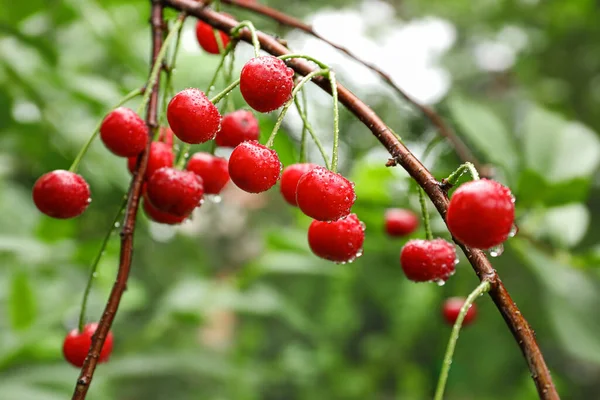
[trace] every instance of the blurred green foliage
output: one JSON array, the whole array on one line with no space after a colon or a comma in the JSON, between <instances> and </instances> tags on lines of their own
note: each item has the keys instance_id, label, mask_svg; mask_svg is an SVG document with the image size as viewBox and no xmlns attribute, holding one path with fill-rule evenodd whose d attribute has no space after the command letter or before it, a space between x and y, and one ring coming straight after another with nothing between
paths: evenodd
<instances>
[{"instance_id":1,"label":"blurred green foliage","mask_svg":"<svg viewBox=\"0 0 600 400\"><path fill-rule=\"evenodd\" d=\"M407 282L397 261L402 242L384 237L382 217L386 207L418 207L415 186L403 171L383 167L387 157L366 129L344 111L342 118L343 171L356 182L358 200L354 210L368 227L364 256L351 265L333 265L311 255L306 242L308 219L285 205L275 189L265 195L245 195L230 187L221 203L207 202L192 221L177 230L151 224L142 215L136 236L133 271L115 326L115 349L111 362L98 368L89 399L427 399L432 395L450 330L440 319L440 304L446 296L467 295L478 282L462 254L457 273L444 287ZM493 261L513 297L531 323L564 399L592 399L600 397L600 330L598 272L600 257L600 182L597 175L600 158L600 41L600 13L594 0L560 2L526 1L392 0L397 26L430 15L446 19L456 29L457 41L442 60L453 86L437 107L482 160L494 165L498 179L511 186L517 198L519 234L507 242L504 254ZM144 83L148 70L149 37L147 1L64 0L58 1L3 2L0 18L0 313L0 398L8 400L48 400L69 398L78 372L62 360L61 347L66 330L75 326L88 268L129 183L125 163L95 143L80 169L92 187L93 203L81 218L61 222L39 215L29 196L35 178L50 169L67 168L98 120L124 94ZM504 322L489 299L480 299L480 319L461 334L449 380L447 399L536 399L526 365ZM435 136L430 125L387 90L378 89L364 97L419 155ZM496 38L505 27L518 28L529 44L509 69L484 71L473 62L474 42ZM218 60L195 47L192 21L187 22L175 87L206 87ZM99 317L115 276L119 248L116 234L103 257L91 299L90 319ZM356 1L272 1L267 3L302 18L324 10L364 7ZM450 148L442 141L425 161L441 179L460 164ZM275 145L285 165L297 160L298 125L285 125L292 138L280 134ZM330 126L329 98L311 90L311 118L318 127ZM287 32L265 19L230 8L226 11L242 18L251 17L259 28L279 35ZM360 77L340 73L339 79L361 94ZM263 135L271 131L274 116L260 116ZM432 219L437 236L449 238L439 217ZM247 46L237 61L251 55ZM331 146L326 130L322 139Z\"/></svg>"}]
</instances>

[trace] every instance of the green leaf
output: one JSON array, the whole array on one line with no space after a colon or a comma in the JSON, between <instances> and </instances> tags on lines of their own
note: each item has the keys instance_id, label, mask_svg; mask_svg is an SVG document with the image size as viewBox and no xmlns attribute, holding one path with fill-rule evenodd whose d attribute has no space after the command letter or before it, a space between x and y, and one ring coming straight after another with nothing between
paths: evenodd
<instances>
[{"instance_id":1,"label":"green leaf","mask_svg":"<svg viewBox=\"0 0 600 400\"><path fill-rule=\"evenodd\" d=\"M35 319L36 315L36 309L35 294L32 289L28 274L20 271L13 274L10 287L9 302L9 309L11 325L16 330L23 330L31 326Z\"/></svg>"},{"instance_id":2,"label":"green leaf","mask_svg":"<svg viewBox=\"0 0 600 400\"><path fill-rule=\"evenodd\" d=\"M551 183L547 182L544 176L533 170L529 169L525 169L520 174L516 192L518 204L523 207L531 207L532 205L541 204L547 206L558 206L570 203L586 201L590 186L590 180L587 178L577 178L557 183Z\"/></svg>"},{"instance_id":3,"label":"green leaf","mask_svg":"<svg viewBox=\"0 0 600 400\"><path fill-rule=\"evenodd\" d=\"M539 228L550 240L558 246L565 247L572 247L578 244L583 238L588 228L590 220L589 211L585 205L580 204L573 204L560 207L556 207L548 209Z\"/></svg>"}]
</instances>

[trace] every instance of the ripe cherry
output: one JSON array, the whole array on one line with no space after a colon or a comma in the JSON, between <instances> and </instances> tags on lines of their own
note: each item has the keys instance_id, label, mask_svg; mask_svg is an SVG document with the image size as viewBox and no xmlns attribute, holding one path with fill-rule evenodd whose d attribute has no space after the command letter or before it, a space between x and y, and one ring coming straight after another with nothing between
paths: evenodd
<instances>
[{"instance_id":1,"label":"ripe cherry","mask_svg":"<svg viewBox=\"0 0 600 400\"><path fill-rule=\"evenodd\" d=\"M385 215L385 229L388 235L392 237L400 237L409 235L415 231L419 224L419 218L416 214L409 210L396 208L386 210Z\"/></svg>"},{"instance_id":2,"label":"ripe cherry","mask_svg":"<svg viewBox=\"0 0 600 400\"><path fill-rule=\"evenodd\" d=\"M187 216L178 216L163 212L159 210L155 207L148 201L147 196L144 196L142 203L143 209L148 218L155 222L165 224L172 225L176 225L181 223L186 220Z\"/></svg>"},{"instance_id":3,"label":"ripe cherry","mask_svg":"<svg viewBox=\"0 0 600 400\"><path fill-rule=\"evenodd\" d=\"M452 244L442 239L426 240L417 239L408 241L402 249L400 257L401 266L407 278L416 282L425 282L434 281L438 283L444 283L454 272L457 258L455 248Z\"/></svg>"},{"instance_id":4,"label":"ripe cherry","mask_svg":"<svg viewBox=\"0 0 600 400\"><path fill-rule=\"evenodd\" d=\"M457 319L461 309L466 299L461 297L453 297L446 300L443 305L443 316L446 322L450 325L454 325ZM473 303L469 308L467 312L464 317L462 325L466 326L473 322L477 315L477 306Z\"/></svg>"},{"instance_id":5,"label":"ripe cherry","mask_svg":"<svg viewBox=\"0 0 600 400\"><path fill-rule=\"evenodd\" d=\"M215 141L218 146L225 147L235 147L245 141L254 140L258 140L260 132L258 122L252 112L248 110L237 110L227 114L223 118L221 128L216 136Z\"/></svg>"},{"instance_id":6,"label":"ripe cherry","mask_svg":"<svg viewBox=\"0 0 600 400\"><path fill-rule=\"evenodd\" d=\"M145 179L149 179L156 170L165 167L172 167L174 163L174 154L171 145L161 142L152 142L145 175ZM137 161L137 157L130 157L128 160L128 169L133 175Z\"/></svg>"},{"instance_id":7,"label":"ripe cherry","mask_svg":"<svg viewBox=\"0 0 600 400\"><path fill-rule=\"evenodd\" d=\"M36 207L43 213L51 217L62 219L72 218L81 215L91 202L89 186L82 176L75 173L63 170L55 170L41 176L34 184L32 195Z\"/></svg>"},{"instance_id":8,"label":"ripe cherry","mask_svg":"<svg viewBox=\"0 0 600 400\"><path fill-rule=\"evenodd\" d=\"M294 72L291 68L287 67L283 61L273 56L264 56L249 60L244 66L241 71L240 80L240 90L245 100L250 107L260 112L270 112L284 105L291 97L294 84L293 80Z\"/></svg>"},{"instance_id":9,"label":"ripe cherry","mask_svg":"<svg viewBox=\"0 0 600 400\"><path fill-rule=\"evenodd\" d=\"M228 162L226 159L214 156L208 153L199 152L194 154L189 160L186 169L193 172L202 178L205 193L214 195L219 194L224 187L229 181Z\"/></svg>"},{"instance_id":10,"label":"ripe cherry","mask_svg":"<svg viewBox=\"0 0 600 400\"><path fill-rule=\"evenodd\" d=\"M108 114L103 121L100 128L100 135L103 142L108 149L113 153L122 157L129 157L136 156L144 150L148 141L148 132L146 124L133 110L123 107L119 107Z\"/></svg>"},{"instance_id":11,"label":"ripe cherry","mask_svg":"<svg viewBox=\"0 0 600 400\"><path fill-rule=\"evenodd\" d=\"M318 166L311 163L299 163L297 164L293 164L285 168L283 171L281 179L280 188L282 194L285 200L292 206L297 206L298 204L296 200L298 181L305 173L310 171Z\"/></svg>"},{"instance_id":12,"label":"ripe cherry","mask_svg":"<svg viewBox=\"0 0 600 400\"><path fill-rule=\"evenodd\" d=\"M172 98L167 107L167 118L171 128L176 136L185 143L194 144L204 143L215 138L217 132L220 128L221 120L221 116L217 108L208 98L203 91L193 88L182 90Z\"/></svg>"},{"instance_id":13,"label":"ripe cherry","mask_svg":"<svg viewBox=\"0 0 600 400\"><path fill-rule=\"evenodd\" d=\"M308 231L308 240L310 248L315 255L328 260L341 263L352 262L362 254L362 248L364 240L364 226L359 220L356 214L351 214L346 217L333 222L312 221Z\"/></svg>"},{"instance_id":14,"label":"ripe cherry","mask_svg":"<svg viewBox=\"0 0 600 400\"><path fill-rule=\"evenodd\" d=\"M266 191L276 184L280 177L281 173L282 165L276 152L260 144L256 141L248 141L242 143L235 148L232 153L229 160L229 173L232 181L241 189L250 193L258 193Z\"/></svg>"},{"instance_id":15,"label":"ripe cherry","mask_svg":"<svg viewBox=\"0 0 600 400\"><path fill-rule=\"evenodd\" d=\"M78 329L74 329L67 334L63 343L63 354L66 360L74 366L80 368L83 366L86 357L91 346L92 337L96 330L98 325L97 323L90 323L85 325L83 330L81 333ZM109 330L99 356L98 362L101 363L108 361L113 348L113 334Z\"/></svg>"},{"instance_id":16,"label":"ripe cherry","mask_svg":"<svg viewBox=\"0 0 600 400\"><path fill-rule=\"evenodd\" d=\"M196 25L196 34L197 40L200 46L207 52L211 54L220 54L219 45L215 36L212 26L202 21L198 21ZM220 37L223 49L226 47L230 40L229 36L225 32L218 30L218 34ZM223 14L228 16L228 14Z\"/></svg>"},{"instance_id":17,"label":"ripe cherry","mask_svg":"<svg viewBox=\"0 0 600 400\"><path fill-rule=\"evenodd\" d=\"M152 175L148 181L146 190L147 198L154 207L163 212L182 217L188 216L195 208L201 204L204 192L202 179L191 171L183 171L172 168L165 167L158 170Z\"/></svg>"},{"instance_id":18,"label":"ripe cherry","mask_svg":"<svg viewBox=\"0 0 600 400\"><path fill-rule=\"evenodd\" d=\"M333 172L322 167L318 166L301 176L297 185L297 194L296 198L299 208L308 216L320 221L334 221L348 215L352 206L356 199L353 184L341 175Z\"/></svg>"},{"instance_id":19,"label":"ripe cherry","mask_svg":"<svg viewBox=\"0 0 600 400\"><path fill-rule=\"evenodd\" d=\"M508 238L513 227L515 214L514 199L509 189L497 182L486 179L467 182L456 189L450 200L447 215L447 225L453 236L466 245L481 249L488 249L501 244Z\"/></svg>"}]
</instances>

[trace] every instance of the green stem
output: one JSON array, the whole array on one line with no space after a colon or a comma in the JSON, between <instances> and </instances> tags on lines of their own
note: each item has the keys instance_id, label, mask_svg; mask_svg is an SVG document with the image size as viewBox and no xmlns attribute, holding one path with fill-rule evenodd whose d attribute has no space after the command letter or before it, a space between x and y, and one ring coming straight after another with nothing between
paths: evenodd
<instances>
[{"instance_id":1,"label":"green stem","mask_svg":"<svg viewBox=\"0 0 600 400\"><path fill-rule=\"evenodd\" d=\"M246 27L250 30L252 38L252 42L254 50L254 56L259 58L260 54L260 43L258 39L256 30L252 22L248 21L243 21L232 29L230 33L232 37L236 37L242 28Z\"/></svg>"},{"instance_id":2,"label":"green stem","mask_svg":"<svg viewBox=\"0 0 600 400\"><path fill-rule=\"evenodd\" d=\"M460 177L467 171L471 174L473 180L479 180L480 178L478 173L475 167L471 162L467 162L462 165L444 180L450 185L455 185Z\"/></svg>"},{"instance_id":3,"label":"green stem","mask_svg":"<svg viewBox=\"0 0 600 400\"><path fill-rule=\"evenodd\" d=\"M310 61L318 65L321 69L325 70L329 70L330 69L328 65L310 56L302 54L286 54L284 55L278 57L278 58L284 61L289 59L300 58Z\"/></svg>"},{"instance_id":4,"label":"green stem","mask_svg":"<svg viewBox=\"0 0 600 400\"><path fill-rule=\"evenodd\" d=\"M96 126L92 134L88 140L81 149L71 165L69 169L70 172L77 172L77 170L81 161L89 149L92 143L98 134L103 121L102 119ZM132 91L122 98L111 110L113 110L123 105L132 99L142 94L144 90L140 88Z\"/></svg>"},{"instance_id":5,"label":"green stem","mask_svg":"<svg viewBox=\"0 0 600 400\"><path fill-rule=\"evenodd\" d=\"M433 240L433 236L430 223L430 219L429 214L427 210L426 200L426 196L424 190L419 186L419 197L422 215L424 223L424 227L426 235L426 240Z\"/></svg>"},{"instance_id":6,"label":"green stem","mask_svg":"<svg viewBox=\"0 0 600 400\"><path fill-rule=\"evenodd\" d=\"M329 71L329 79L331 87L333 103L334 125L333 151L332 158L331 169L333 172L337 172L338 157L339 141L339 107L337 83L334 71Z\"/></svg>"},{"instance_id":7,"label":"green stem","mask_svg":"<svg viewBox=\"0 0 600 400\"><path fill-rule=\"evenodd\" d=\"M177 169L182 170L189 155L189 153L191 149L191 145L186 143L184 143L179 153L179 158L177 162L176 167Z\"/></svg>"},{"instance_id":8,"label":"green stem","mask_svg":"<svg viewBox=\"0 0 600 400\"><path fill-rule=\"evenodd\" d=\"M219 75L220 71L222 68L225 62L225 58L228 53L233 49L235 45L233 43L235 42L231 41L226 47L221 56L220 62L215 70L212 78L205 93L209 97L210 93L215 85Z\"/></svg>"},{"instance_id":9,"label":"green stem","mask_svg":"<svg viewBox=\"0 0 600 400\"><path fill-rule=\"evenodd\" d=\"M162 64L167 54L170 42L176 37L183 23L183 19L178 18L170 31L166 37L160 49L152 69L148 80L146 84L146 89L141 103L138 108L137 113L141 114L148 104L152 92L152 88L155 84L162 68Z\"/></svg>"},{"instance_id":10,"label":"green stem","mask_svg":"<svg viewBox=\"0 0 600 400\"><path fill-rule=\"evenodd\" d=\"M178 29L173 52L171 56L171 59L168 65L162 98L161 102L162 104L161 111L161 122L166 125L166 111L169 97L172 91L172 78L176 63L181 41L181 35L183 24L180 24ZM177 18L184 20L186 16L184 13ZM156 141L156 134L154 139Z\"/></svg>"},{"instance_id":11,"label":"green stem","mask_svg":"<svg viewBox=\"0 0 600 400\"><path fill-rule=\"evenodd\" d=\"M125 197L110 227L92 264L92 265L82 300L78 326L81 333L84 329L87 304L89 296L99 263L103 255L117 223L119 222L121 215L127 204L127 197Z\"/></svg>"},{"instance_id":12,"label":"green stem","mask_svg":"<svg viewBox=\"0 0 600 400\"><path fill-rule=\"evenodd\" d=\"M316 134L305 113L301 110L299 102L296 96L294 99L295 103L301 118L304 124L315 144L319 150L324 161L326 167L330 170L330 165L327 154L321 142Z\"/></svg>"},{"instance_id":13,"label":"green stem","mask_svg":"<svg viewBox=\"0 0 600 400\"><path fill-rule=\"evenodd\" d=\"M235 48L230 52L229 59L229 67L226 76L225 80L226 80L225 84L230 84L233 80L233 75L235 59ZM235 111L235 105L232 100L231 96L226 96L225 103L223 107L224 111L228 111L231 112Z\"/></svg>"},{"instance_id":14,"label":"green stem","mask_svg":"<svg viewBox=\"0 0 600 400\"><path fill-rule=\"evenodd\" d=\"M301 108L298 100L294 99L296 106L297 110L301 117L303 122L303 126L301 135L300 154L300 162L302 163L306 162L307 156L306 142L307 140L307 125L305 121L308 121L308 115L307 117L308 109L307 98L304 87L300 92L298 97L302 96L302 106Z\"/></svg>"},{"instance_id":15,"label":"green stem","mask_svg":"<svg viewBox=\"0 0 600 400\"><path fill-rule=\"evenodd\" d=\"M210 100L212 103L216 105L218 103L234 89L240 84L240 79L237 79L237 80L228 85L224 90L211 99Z\"/></svg>"},{"instance_id":16,"label":"green stem","mask_svg":"<svg viewBox=\"0 0 600 400\"><path fill-rule=\"evenodd\" d=\"M457 319L453 327L452 332L447 347L443 363L434 398L434 400L442 400L449 372L452 362L453 355L463 321L466 314L470 307L479 296L489 291L491 286L488 280L483 280L467 298L461 309Z\"/></svg>"},{"instance_id":17,"label":"green stem","mask_svg":"<svg viewBox=\"0 0 600 400\"><path fill-rule=\"evenodd\" d=\"M282 123L285 115L293 102L298 93L306 83L316 76L322 76L330 72L327 70L317 70L319 71L314 71L306 75L296 86L292 92L290 100L285 104L280 113L270 136L265 146L269 148L273 145L276 134L277 134Z\"/></svg>"}]
</instances>

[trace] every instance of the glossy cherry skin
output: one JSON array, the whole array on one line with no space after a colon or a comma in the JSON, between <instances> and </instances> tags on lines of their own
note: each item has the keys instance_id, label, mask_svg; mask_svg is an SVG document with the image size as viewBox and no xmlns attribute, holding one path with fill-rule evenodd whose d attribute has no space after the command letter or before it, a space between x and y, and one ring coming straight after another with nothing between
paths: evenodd
<instances>
[{"instance_id":1,"label":"glossy cherry skin","mask_svg":"<svg viewBox=\"0 0 600 400\"><path fill-rule=\"evenodd\" d=\"M446 222L451 233L457 239L468 246L480 249L488 249L501 244L507 239L513 227L515 215L514 199L509 189L498 182L486 179L465 182L453 193L449 203Z\"/></svg>"},{"instance_id":2,"label":"glossy cherry skin","mask_svg":"<svg viewBox=\"0 0 600 400\"><path fill-rule=\"evenodd\" d=\"M188 162L186 169L189 171L193 172L202 178L205 193L216 195L220 193L221 191L230 180L228 169L228 161L223 158L214 156L208 153L199 152L192 155Z\"/></svg>"},{"instance_id":3,"label":"glossy cherry skin","mask_svg":"<svg viewBox=\"0 0 600 400\"><path fill-rule=\"evenodd\" d=\"M297 193L296 200L299 207L303 213L312 218L321 221L334 221L350 214L350 210L356 199L354 188L352 183L341 175L328 170L319 166L301 176L297 185Z\"/></svg>"},{"instance_id":4,"label":"glossy cherry skin","mask_svg":"<svg viewBox=\"0 0 600 400\"><path fill-rule=\"evenodd\" d=\"M147 198L154 207L160 211L180 217L187 217L198 205L200 207L204 192L202 179L192 172L179 170L165 167L158 170L153 174L147 182L147 188L146 190Z\"/></svg>"},{"instance_id":5,"label":"glossy cherry skin","mask_svg":"<svg viewBox=\"0 0 600 400\"><path fill-rule=\"evenodd\" d=\"M340 263L352 262L362 254L362 248L364 241L364 226L359 220L356 214L351 214L346 217L333 222L313 221L310 226L308 232L308 240L310 248L315 255L328 260Z\"/></svg>"},{"instance_id":6,"label":"glossy cherry skin","mask_svg":"<svg viewBox=\"0 0 600 400\"><path fill-rule=\"evenodd\" d=\"M284 199L292 206L298 206L296 199L298 182L303 175L316 167L316 164L308 163L297 163L289 166L284 169L282 175L280 185L280 190Z\"/></svg>"},{"instance_id":7,"label":"glossy cherry skin","mask_svg":"<svg viewBox=\"0 0 600 400\"><path fill-rule=\"evenodd\" d=\"M204 92L194 88L182 90L172 98L167 107L167 118L170 126L175 135L185 143L194 144L204 143L215 138L217 132L220 128L221 120L221 116L217 108L207 97Z\"/></svg>"},{"instance_id":8,"label":"glossy cherry skin","mask_svg":"<svg viewBox=\"0 0 600 400\"><path fill-rule=\"evenodd\" d=\"M419 225L419 218L416 214L409 210L396 208L386 210L385 215L385 230L388 235L392 237L401 237L409 235L417 229Z\"/></svg>"},{"instance_id":9,"label":"glossy cherry skin","mask_svg":"<svg viewBox=\"0 0 600 400\"><path fill-rule=\"evenodd\" d=\"M416 239L408 241L402 249L400 258L401 266L408 279L417 282L427 282L431 281L440 282L445 282L455 271L455 267L457 258L455 248L452 244L442 239L426 240Z\"/></svg>"},{"instance_id":10,"label":"glossy cherry skin","mask_svg":"<svg viewBox=\"0 0 600 400\"><path fill-rule=\"evenodd\" d=\"M43 175L35 182L32 193L33 200L37 208L43 213L51 217L61 219L66 219L76 217L82 214L88 206L91 200L90 188L84 178L75 173L63 170L55 170Z\"/></svg>"},{"instance_id":11,"label":"glossy cherry skin","mask_svg":"<svg viewBox=\"0 0 600 400\"><path fill-rule=\"evenodd\" d=\"M258 193L266 191L276 184L280 177L281 173L282 165L276 152L255 141L248 141L242 143L235 148L232 153L229 160L229 174L234 184L244 191L251 193Z\"/></svg>"},{"instance_id":12,"label":"glossy cherry skin","mask_svg":"<svg viewBox=\"0 0 600 400\"><path fill-rule=\"evenodd\" d=\"M149 139L148 134L147 125L133 110L123 107L119 107L108 114L103 121L100 128L100 136L105 146L113 153L122 157L131 157L136 156L142 152L145 148Z\"/></svg>"},{"instance_id":13,"label":"glossy cherry skin","mask_svg":"<svg viewBox=\"0 0 600 400\"><path fill-rule=\"evenodd\" d=\"M205 51L211 54L219 54L219 45L215 36L212 26L202 21L198 21L196 25L196 37L199 44ZM218 35L220 35L222 45L224 49L230 41L230 38L225 32L218 30Z\"/></svg>"},{"instance_id":14,"label":"glossy cherry skin","mask_svg":"<svg viewBox=\"0 0 600 400\"><path fill-rule=\"evenodd\" d=\"M282 106L290 99L294 85L293 79L294 71L290 68L281 60L272 56L264 56L249 60L244 66L241 71L240 80L240 91L247 104L255 110L261 112L269 112L277 109Z\"/></svg>"},{"instance_id":15,"label":"glossy cherry skin","mask_svg":"<svg viewBox=\"0 0 600 400\"><path fill-rule=\"evenodd\" d=\"M98 325L97 323L89 323L84 326L83 332L79 332L79 329L74 329L67 334L63 343L63 354L66 360L75 367L81 368L83 365L86 357L91 346L92 337L96 330ZM98 361L100 363L107 362L112 352L113 346L113 334L109 331L102 348L100 354Z\"/></svg>"},{"instance_id":16,"label":"glossy cherry skin","mask_svg":"<svg viewBox=\"0 0 600 400\"><path fill-rule=\"evenodd\" d=\"M220 131L216 135L215 141L218 146L225 147L235 147L245 141L258 140L260 132L258 122L252 112L248 110L236 110L236 111L226 114L223 118Z\"/></svg>"},{"instance_id":17,"label":"glossy cherry skin","mask_svg":"<svg viewBox=\"0 0 600 400\"><path fill-rule=\"evenodd\" d=\"M142 206L144 211L148 218L155 222L163 224L174 225L180 224L186 220L189 216L178 216L163 212L159 210L150 203L145 195L142 201Z\"/></svg>"},{"instance_id":18,"label":"glossy cherry skin","mask_svg":"<svg viewBox=\"0 0 600 400\"><path fill-rule=\"evenodd\" d=\"M453 297L446 300L443 305L443 316L446 322L450 325L454 325L457 319L461 309L466 299L461 297ZM477 308L475 303L473 303L468 310L464 317L462 325L466 326L472 323L475 319L477 315Z\"/></svg>"},{"instance_id":19,"label":"glossy cherry skin","mask_svg":"<svg viewBox=\"0 0 600 400\"><path fill-rule=\"evenodd\" d=\"M146 170L145 172L144 179L148 179L157 170L164 167L172 167L174 163L174 154L171 145L161 142L152 142ZM137 157L130 157L128 160L128 169L133 175L137 161Z\"/></svg>"}]
</instances>

